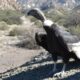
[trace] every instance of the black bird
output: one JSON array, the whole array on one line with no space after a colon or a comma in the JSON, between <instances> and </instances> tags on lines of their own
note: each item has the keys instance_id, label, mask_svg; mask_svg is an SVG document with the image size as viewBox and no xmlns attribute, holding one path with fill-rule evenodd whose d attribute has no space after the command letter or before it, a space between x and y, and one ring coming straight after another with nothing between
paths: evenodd
<instances>
[{"instance_id":1,"label":"black bird","mask_svg":"<svg viewBox=\"0 0 80 80\"><path fill-rule=\"evenodd\" d=\"M80 60L80 42L78 37L74 35L73 35L69 32L63 27L58 25L52 21L47 19L44 15L42 11L40 9L36 8L35 9L31 9L28 13L28 15L31 15L38 19L43 23L43 27L46 32L45 36L44 34L40 34L36 33L36 36L35 36L37 44L41 46L45 49L50 53L52 54L53 59L55 63L54 65L54 69L53 69L55 72L56 68L56 64L57 58L58 56L62 58L63 60L64 65L63 66L62 71L59 73L53 74L55 75L53 76L58 75L64 76L65 68L66 68L66 64L68 64L70 58L72 58L76 60Z\"/></svg>"}]
</instances>

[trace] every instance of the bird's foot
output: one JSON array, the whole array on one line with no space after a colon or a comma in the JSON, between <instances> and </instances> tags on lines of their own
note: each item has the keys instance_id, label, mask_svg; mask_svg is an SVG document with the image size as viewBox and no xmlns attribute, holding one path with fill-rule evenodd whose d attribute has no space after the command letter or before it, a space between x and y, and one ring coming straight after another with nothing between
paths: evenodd
<instances>
[{"instance_id":1,"label":"bird's foot","mask_svg":"<svg viewBox=\"0 0 80 80\"><path fill-rule=\"evenodd\" d=\"M57 73L56 73L52 76L54 77L63 78L65 76L65 72L59 72Z\"/></svg>"}]
</instances>

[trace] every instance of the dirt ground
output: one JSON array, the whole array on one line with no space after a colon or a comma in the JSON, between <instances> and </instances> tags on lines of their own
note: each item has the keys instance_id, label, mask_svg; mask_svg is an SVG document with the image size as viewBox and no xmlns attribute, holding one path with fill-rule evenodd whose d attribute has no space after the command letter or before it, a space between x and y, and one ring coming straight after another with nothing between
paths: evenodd
<instances>
[{"instance_id":1,"label":"dirt ground","mask_svg":"<svg viewBox=\"0 0 80 80\"><path fill-rule=\"evenodd\" d=\"M6 49L4 54L0 56L0 79L5 80L80 80L80 64L77 62L70 62L67 66L66 73L64 77L63 78L53 77L53 75L47 75L52 71L54 62L52 60L51 55L49 55L46 51L42 50L27 50L11 47L9 49L8 47L8 52L6 52ZM61 61L62 60L58 60L57 67L59 72L62 68L62 64L63 65Z\"/></svg>"},{"instance_id":2,"label":"dirt ground","mask_svg":"<svg viewBox=\"0 0 80 80\"><path fill-rule=\"evenodd\" d=\"M31 50L23 48L19 48L15 46L10 45L10 44L14 44L19 41L18 40L16 37L3 36L5 35L0 35L0 80L80 80L80 63L78 62L71 62L67 65L66 72L65 76L63 78L53 77L53 75L47 75L50 74L48 73L52 71L54 62L52 60L51 55L44 50L43 49L35 50ZM58 59L57 66L58 71L60 71L62 68L63 63L61 62L63 61L59 60ZM29 20L28 23L24 22L24 26L28 24L29 26ZM24 20L24 17L23 18Z\"/></svg>"}]
</instances>

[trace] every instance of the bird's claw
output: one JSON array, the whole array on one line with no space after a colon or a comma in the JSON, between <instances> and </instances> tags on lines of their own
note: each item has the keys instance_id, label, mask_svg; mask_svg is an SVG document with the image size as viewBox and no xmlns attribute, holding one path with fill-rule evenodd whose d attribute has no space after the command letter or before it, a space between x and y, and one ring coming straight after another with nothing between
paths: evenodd
<instances>
[{"instance_id":1,"label":"bird's claw","mask_svg":"<svg viewBox=\"0 0 80 80\"><path fill-rule=\"evenodd\" d=\"M65 74L65 72L59 72L57 73L56 73L52 76L54 77L63 78Z\"/></svg>"}]
</instances>

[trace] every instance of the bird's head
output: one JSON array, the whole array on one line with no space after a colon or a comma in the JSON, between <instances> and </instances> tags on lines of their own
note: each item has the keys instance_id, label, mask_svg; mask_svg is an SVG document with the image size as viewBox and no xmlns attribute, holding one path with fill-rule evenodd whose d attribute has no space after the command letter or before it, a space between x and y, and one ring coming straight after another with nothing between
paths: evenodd
<instances>
[{"instance_id":1,"label":"bird's head","mask_svg":"<svg viewBox=\"0 0 80 80\"><path fill-rule=\"evenodd\" d=\"M39 9L37 8L33 8L35 9L31 9L28 13L29 16L32 16L36 18L42 22L44 27L51 27L53 23L53 21L49 20L45 17L43 12Z\"/></svg>"},{"instance_id":2,"label":"bird's head","mask_svg":"<svg viewBox=\"0 0 80 80\"><path fill-rule=\"evenodd\" d=\"M35 9L31 9L27 14L30 16L32 16L43 22L47 19L46 18L41 10L37 8L33 8Z\"/></svg>"}]
</instances>

